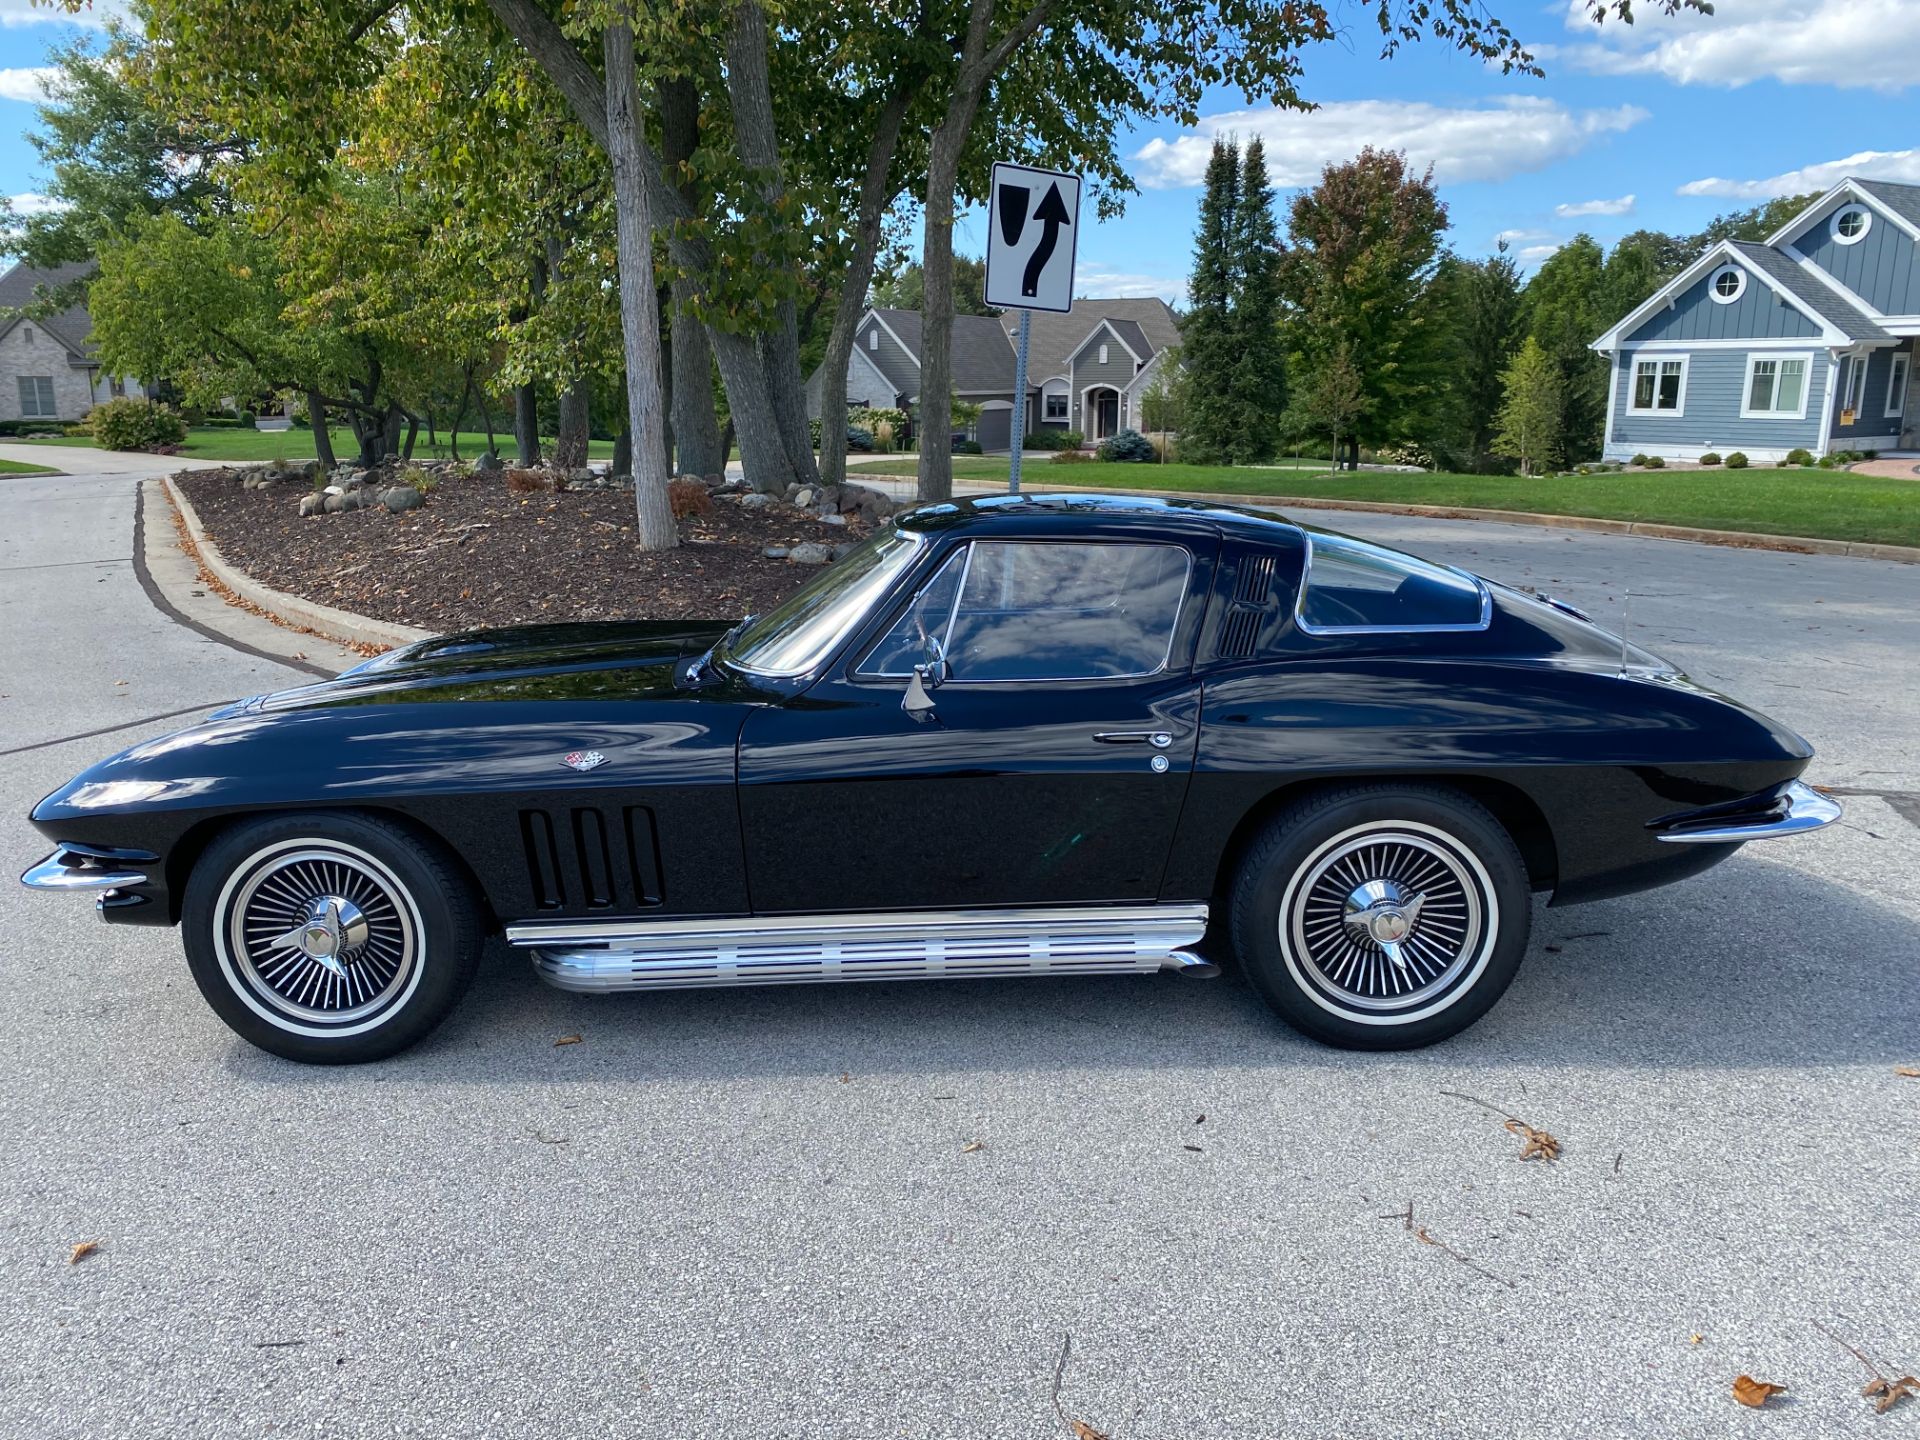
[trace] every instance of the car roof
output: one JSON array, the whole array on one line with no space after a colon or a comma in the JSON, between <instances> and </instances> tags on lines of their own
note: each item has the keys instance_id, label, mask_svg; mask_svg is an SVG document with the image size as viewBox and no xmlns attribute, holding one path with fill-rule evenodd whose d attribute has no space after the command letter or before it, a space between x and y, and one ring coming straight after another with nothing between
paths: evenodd
<instances>
[{"instance_id":1,"label":"car roof","mask_svg":"<svg viewBox=\"0 0 1920 1440\"><path fill-rule=\"evenodd\" d=\"M1199 500L1092 493L1041 493L984 496L923 505L897 513L896 523L905 529L928 533L962 529L989 532L1004 525L1025 534L1069 534L1096 529L1107 534L1130 530L1166 533L1230 533L1245 539L1299 540L1305 528L1279 514Z\"/></svg>"}]
</instances>

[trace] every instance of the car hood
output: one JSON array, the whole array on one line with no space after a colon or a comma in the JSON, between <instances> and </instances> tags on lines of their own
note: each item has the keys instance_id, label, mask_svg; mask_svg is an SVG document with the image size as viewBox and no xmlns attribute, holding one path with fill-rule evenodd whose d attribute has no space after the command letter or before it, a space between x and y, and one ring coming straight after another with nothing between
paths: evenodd
<instances>
[{"instance_id":1,"label":"car hood","mask_svg":"<svg viewBox=\"0 0 1920 1440\"><path fill-rule=\"evenodd\" d=\"M727 630L729 622L673 621L665 622L593 622L478 630L434 637L384 654L333 679L253 698L227 714L374 704L382 705L485 700L551 700L656 697L676 688L676 662L705 653Z\"/></svg>"}]
</instances>

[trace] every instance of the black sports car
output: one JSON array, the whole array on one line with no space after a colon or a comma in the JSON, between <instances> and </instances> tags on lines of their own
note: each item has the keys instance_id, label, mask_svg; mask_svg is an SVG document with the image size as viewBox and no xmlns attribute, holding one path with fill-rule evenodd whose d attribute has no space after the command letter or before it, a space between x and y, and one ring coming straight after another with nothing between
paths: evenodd
<instances>
[{"instance_id":1,"label":"black sports car","mask_svg":"<svg viewBox=\"0 0 1920 1440\"><path fill-rule=\"evenodd\" d=\"M213 1009L253 1044L301 1061L361 1061L398 1052L443 1019L471 979L486 935L500 930L553 985L587 991L840 980L1214 970L1200 954L1230 953L1282 1017L1324 1042L1369 1049L1424 1045L1459 1032L1490 1009L1527 949L1533 890L1561 905L1660 885L1706 870L1747 841L1823 827L1840 807L1797 780L1812 755L1805 740L1548 599L1270 514L1173 501L1021 495L905 512L769 613L737 624L574 624L447 635L392 652L332 680L241 702L93 766L36 806L31 820L58 848L22 878L30 887L93 891L108 922L184 926L188 964Z\"/></svg>"}]
</instances>

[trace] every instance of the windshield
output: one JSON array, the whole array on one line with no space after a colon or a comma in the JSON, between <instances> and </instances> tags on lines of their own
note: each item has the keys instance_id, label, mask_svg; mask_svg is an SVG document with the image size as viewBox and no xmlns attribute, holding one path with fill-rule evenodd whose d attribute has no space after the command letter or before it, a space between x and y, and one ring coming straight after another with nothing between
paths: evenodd
<instances>
[{"instance_id":1,"label":"windshield","mask_svg":"<svg viewBox=\"0 0 1920 1440\"><path fill-rule=\"evenodd\" d=\"M728 663L757 674L781 676L802 675L813 669L892 586L910 564L921 541L917 535L889 526L870 537L838 562L825 569L774 609L749 621L723 652Z\"/></svg>"}]
</instances>

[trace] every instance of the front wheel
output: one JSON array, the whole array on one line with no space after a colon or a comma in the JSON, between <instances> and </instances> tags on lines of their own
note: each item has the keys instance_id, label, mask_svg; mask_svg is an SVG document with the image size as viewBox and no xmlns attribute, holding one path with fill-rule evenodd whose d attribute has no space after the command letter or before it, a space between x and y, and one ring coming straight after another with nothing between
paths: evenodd
<instances>
[{"instance_id":1,"label":"front wheel","mask_svg":"<svg viewBox=\"0 0 1920 1440\"><path fill-rule=\"evenodd\" d=\"M349 814L305 814L256 820L219 836L195 866L185 892L182 920L188 965L204 997L231 1029L255 1045L280 1056L309 1063L353 1063L385 1058L418 1041L444 1018L473 979L483 941L477 908L459 871L440 847L382 819Z\"/></svg>"},{"instance_id":2,"label":"front wheel","mask_svg":"<svg viewBox=\"0 0 1920 1440\"><path fill-rule=\"evenodd\" d=\"M1306 799L1276 817L1249 849L1234 883L1230 910L1233 946L1252 983L1284 1020L1314 1038L1345 1048L1379 1050L1421 1047L1462 1032L1488 1011L1509 985L1526 950L1531 920L1527 871L1512 839L1485 807L1456 792L1422 787L1364 786Z\"/></svg>"}]
</instances>

